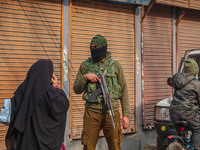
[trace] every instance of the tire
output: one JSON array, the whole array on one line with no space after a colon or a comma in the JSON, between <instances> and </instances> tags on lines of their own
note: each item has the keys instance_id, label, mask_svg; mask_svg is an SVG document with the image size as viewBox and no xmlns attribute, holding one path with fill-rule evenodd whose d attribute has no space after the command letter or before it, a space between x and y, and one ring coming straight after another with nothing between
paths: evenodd
<instances>
[{"instance_id":1,"label":"tire","mask_svg":"<svg viewBox=\"0 0 200 150\"><path fill-rule=\"evenodd\" d=\"M162 145L163 142L161 138L157 135L156 142L156 150L165 150L166 148L167 147Z\"/></svg>"},{"instance_id":2,"label":"tire","mask_svg":"<svg viewBox=\"0 0 200 150\"><path fill-rule=\"evenodd\" d=\"M181 145L181 144L177 142L173 142L169 144L166 150L184 150Z\"/></svg>"}]
</instances>

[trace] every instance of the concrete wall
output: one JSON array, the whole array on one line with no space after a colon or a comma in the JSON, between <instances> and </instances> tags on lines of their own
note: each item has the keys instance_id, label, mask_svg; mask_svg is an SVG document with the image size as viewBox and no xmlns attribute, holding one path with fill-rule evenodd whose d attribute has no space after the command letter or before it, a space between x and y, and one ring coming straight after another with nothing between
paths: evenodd
<instances>
[{"instance_id":1,"label":"concrete wall","mask_svg":"<svg viewBox=\"0 0 200 150\"><path fill-rule=\"evenodd\" d=\"M142 120L142 91L141 64L141 7L137 5L136 12L136 29L137 49L137 126L138 130L137 133L131 134L125 134L121 145L121 149L124 150L143 150L146 144L155 143L156 135L155 130L144 130L141 128ZM63 37L64 67L63 69L64 73L64 90L67 94L68 98L69 96L69 81L68 68L69 40L69 0L64 0L64 30ZM69 111L67 120L65 138L65 143L67 150L81 150L83 147L80 140L75 140L71 142L70 143L69 136L70 132ZM101 136L98 141L96 150L108 150L107 144L105 138Z\"/></svg>"}]
</instances>

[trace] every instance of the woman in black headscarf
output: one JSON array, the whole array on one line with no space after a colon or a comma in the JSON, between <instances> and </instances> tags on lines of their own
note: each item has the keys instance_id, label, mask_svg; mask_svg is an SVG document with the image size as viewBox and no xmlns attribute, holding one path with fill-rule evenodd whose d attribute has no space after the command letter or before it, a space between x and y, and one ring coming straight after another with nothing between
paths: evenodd
<instances>
[{"instance_id":1,"label":"woman in black headscarf","mask_svg":"<svg viewBox=\"0 0 200 150\"><path fill-rule=\"evenodd\" d=\"M66 117L66 113L69 106L69 102L63 90L55 88L57 79L53 74L53 64L51 60L41 59L34 63L31 67L27 74L26 78L23 82L17 89L14 94L14 96L11 100L11 107L12 111L11 115L11 119L7 135L6 136L6 145L8 150L60 150L62 143L64 140L64 136Z\"/></svg>"}]
</instances>

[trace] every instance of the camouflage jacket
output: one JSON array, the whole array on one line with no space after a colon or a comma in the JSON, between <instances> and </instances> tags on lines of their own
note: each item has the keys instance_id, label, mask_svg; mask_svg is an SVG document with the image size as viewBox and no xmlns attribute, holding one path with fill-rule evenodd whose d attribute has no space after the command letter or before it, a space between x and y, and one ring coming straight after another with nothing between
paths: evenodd
<instances>
[{"instance_id":1,"label":"camouflage jacket","mask_svg":"<svg viewBox=\"0 0 200 150\"><path fill-rule=\"evenodd\" d=\"M117 61L115 60L113 64L114 66L114 73L116 74L118 81L119 84L121 88L121 95L119 99L121 103L123 116L128 116L129 118L130 112L130 107L129 102L128 91L126 82L123 70L121 64ZM85 61L83 61L82 64L81 64L78 72L73 86L73 89L76 94L80 94L84 92L85 91L88 84L89 83L85 76L86 73L88 73L87 71L86 64L87 60ZM104 104L105 103L93 103L86 101L85 106L85 108L98 113L103 113L107 110ZM111 58L111 53L109 52L107 52L106 58L102 61L97 62L97 63L99 67L103 66L107 59ZM119 110L119 104L118 100L114 100L116 101L112 101L113 108L114 112L115 110Z\"/></svg>"},{"instance_id":2,"label":"camouflage jacket","mask_svg":"<svg viewBox=\"0 0 200 150\"><path fill-rule=\"evenodd\" d=\"M172 96L173 100L171 101L170 108L170 115L172 120L183 119L188 120L186 119L191 119L195 117L196 117L199 108L200 98L200 81L196 80L196 78L192 75L185 73L176 73L173 78L173 82L174 92Z\"/></svg>"}]
</instances>

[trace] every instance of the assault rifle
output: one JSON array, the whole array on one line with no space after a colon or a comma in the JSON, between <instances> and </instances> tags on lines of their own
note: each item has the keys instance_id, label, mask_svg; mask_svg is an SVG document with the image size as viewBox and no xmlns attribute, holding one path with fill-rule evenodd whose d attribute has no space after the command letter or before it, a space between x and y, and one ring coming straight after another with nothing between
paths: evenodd
<instances>
[{"instance_id":1,"label":"assault rifle","mask_svg":"<svg viewBox=\"0 0 200 150\"><path fill-rule=\"evenodd\" d=\"M115 128L114 119L113 121L114 113L113 108L111 100L109 91L108 90L104 75L103 74L99 74L98 77L101 81L101 82L100 84L104 99L105 106L107 106L110 117L113 127L114 128Z\"/></svg>"}]
</instances>

